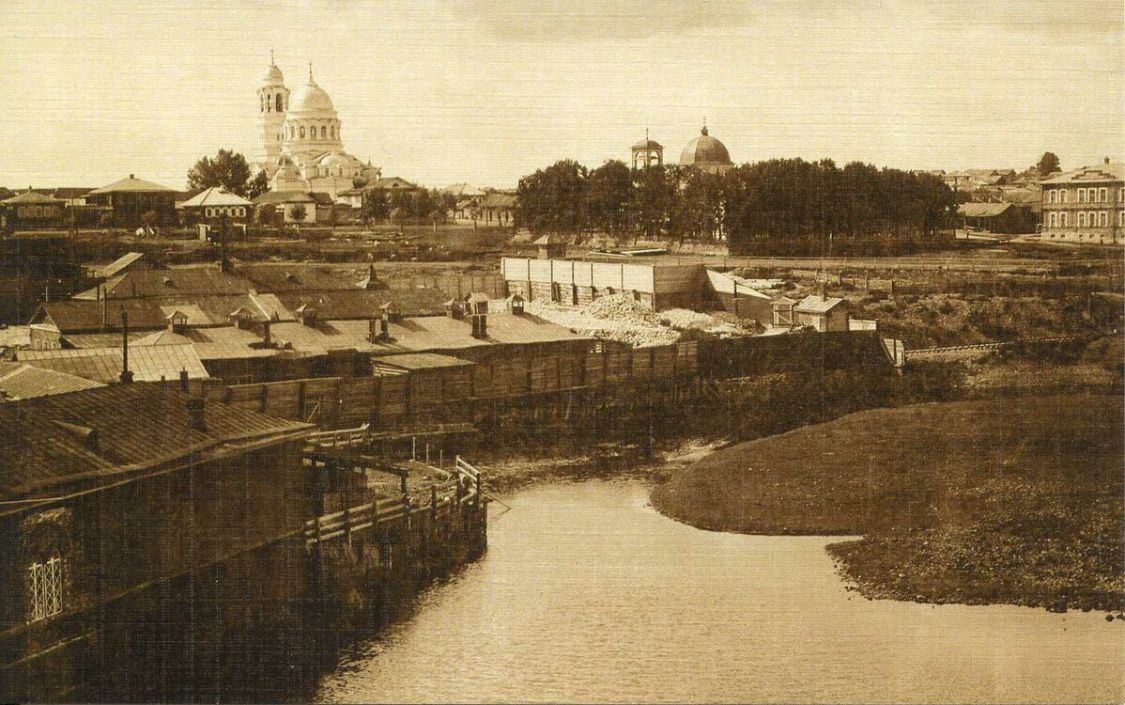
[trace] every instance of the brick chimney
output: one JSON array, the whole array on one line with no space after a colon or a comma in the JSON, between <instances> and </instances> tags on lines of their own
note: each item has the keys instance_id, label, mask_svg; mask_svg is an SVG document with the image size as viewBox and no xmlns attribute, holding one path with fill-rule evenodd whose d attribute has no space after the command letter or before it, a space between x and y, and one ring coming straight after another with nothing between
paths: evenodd
<instances>
[{"instance_id":1,"label":"brick chimney","mask_svg":"<svg viewBox=\"0 0 1125 705\"><path fill-rule=\"evenodd\" d=\"M204 414L205 404L203 397L191 397L186 400L186 405L188 416L188 424L191 429L198 431L205 431L206 427Z\"/></svg>"},{"instance_id":2,"label":"brick chimney","mask_svg":"<svg viewBox=\"0 0 1125 705\"><path fill-rule=\"evenodd\" d=\"M379 319L370 319L369 324L368 342L377 343L388 342L390 339L390 329L389 331L390 316L388 310L384 307Z\"/></svg>"},{"instance_id":3,"label":"brick chimney","mask_svg":"<svg viewBox=\"0 0 1125 705\"><path fill-rule=\"evenodd\" d=\"M472 337L480 339L485 339L488 337L487 330L487 313L475 313L470 316L472 327Z\"/></svg>"},{"instance_id":4,"label":"brick chimney","mask_svg":"<svg viewBox=\"0 0 1125 705\"><path fill-rule=\"evenodd\" d=\"M123 361L122 370L120 374L120 381L125 384L133 382L134 373L129 369L128 350L128 316L126 311L122 308L121 314L122 322L123 348Z\"/></svg>"},{"instance_id":5,"label":"brick chimney","mask_svg":"<svg viewBox=\"0 0 1125 705\"><path fill-rule=\"evenodd\" d=\"M463 302L456 297L446 302L446 307L448 315L453 319L458 320L463 320L465 313L465 307Z\"/></svg>"}]
</instances>

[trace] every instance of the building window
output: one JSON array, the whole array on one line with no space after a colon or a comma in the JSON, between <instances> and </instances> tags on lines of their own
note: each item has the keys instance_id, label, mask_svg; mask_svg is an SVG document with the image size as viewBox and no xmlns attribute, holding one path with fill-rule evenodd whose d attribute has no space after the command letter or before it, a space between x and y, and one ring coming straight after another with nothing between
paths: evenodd
<instances>
[{"instance_id":1,"label":"building window","mask_svg":"<svg viewBox=\"0 0 1125 705\"><path fill-rule=\"evenodd\" d=\"M1119 221L1118 225L1125 227L1125 210L1119 211L1118 216L1119 214L1118 221Z\"/></svg>"},{"instance_id":2,"label":"building window","mask_svg":"<svg viewBox=\"0 0 1125 705\"><path fill-rule=\"evenodd\" d=\"M1099 227L1109 227L1109 215L1108 211L1102 211L1099 215Z\"/></svg>"},{"instance_id":3,"label":"building window","mask_svg":"<svg viewBox=\"0 0 1125 705\"><path fill-rule=\"evenodd\" d=\"M275 97L275 108L276 112L282 112L283 108L283 101L282 96L279 92Z\"/></svg>"},{"instance_id":4,"label":"building window","mask_svg":"<svg viewBox=\"0 0 1125 705\"><path fill-rule=\"evenodd\" d=\"M1077 194L1078 197L1077 200L1078 203L1086 203L1086 188L1079 188Z\"/></svg>"},{"instance_id":5,"label":"building window","mask_svg":"<svg viewBox=\"0 0 1125 705\"><path fill-rule=\"evenodd\" d=\"M1058 195L1058 191L1055 189L1053 189L1048 192L1048 203L1057 203Z\"/></svg>"},{"instance_id":6,"label":"building window","mask_svg":"<svg viewBox=\"0 0 1125 705\"><path fill-rule=\"evenodd\" d=\"M1069 199L1069 191L1065 188L1060 191L1061 199L1061 203L1067 203Z\"/></svg>"},{"instance_id":7,"label":"building window","mask_svg":"<svg viewBox=\"0 0 1125 705\"><path fill-rule=\"evenodd\" d=\"M1079 212L1077 218L1078 216L1077 227L1081 228L1086 226L1086 212Z\"/></svg>"},{"instance_id":8,"label":"building window","mask_svg":"<svg viewBox=\"0 0 1125 705\"><path fill-rule=\"evenodd\" d=\"M305 128L306 127L302 126L299 129L299 137L302 139L306 138L305 137Z\"/></svg>"},{"instance_id":9,"label":"building window","mask_svg":"<svg viewBox=\"0 0 1125 705\"><path fill-rule=\"evenodd\" d=\"M1069 215L1066 211L1061 214L1062 222L1062 227L1069 227Z\"/></svg>"},{"instance_id":10,"label":"building window","mask_svg":"<svg viewBox=\"0 0 1125 705\"><path fill-rule=\"evenodd\" d=\"M330 136L331 140L336 138L336 129L333 125L330 129Z\"/></svg>"},{"instance_id":11,"label":"building window","mask_svg":"<svg viewBox=\"0 0 1125 705\"><path fill-rule=\"evenodd\" d=\"M55 555L43 563L37 562L32 563L28 569L29 593L29 622L39 621L61 613L63 606L63 589L64 565L61 557Z\"/></svg>"},{"instance_id":12,"label":"building window","mask_svg":"<svg viewBox=\"0 0 1125 705\"><path fill-rule=\"evenodd\" d=\"M1099 188L1098 197L1099 202L1108 202L1108 188L1106 187Z\"/></svg>"}]
</instances>

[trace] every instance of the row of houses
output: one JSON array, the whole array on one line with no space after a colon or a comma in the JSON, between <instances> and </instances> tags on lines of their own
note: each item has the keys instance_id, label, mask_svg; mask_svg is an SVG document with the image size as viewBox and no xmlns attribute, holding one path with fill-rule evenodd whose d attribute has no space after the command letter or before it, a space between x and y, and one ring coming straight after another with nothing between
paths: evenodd
<instances>
[{"instance_id":1,"label":"row of houses","mask_svg":"<svg viewBox=\"0 0 1125 705\"><path fill-rule=\"evenodd\" d=\"M359 221L364 201L374 194L419 193L423 188L398 177L381 178L373 183L341 192L335 199L328 193L293 190L268 191L250 200L215 186L201 192L179 191L129 174L128 178L97 188L28 189L17 194L0 188L0 232L12 230L38 230L106 226L131 228L140 227L167 227L217 221L224 217L234 223L248 223L253 220L270 225L295 224L319 224L340 225ZM449 215L454 221L479 223L488 226L506 227L514 224L515 196L507 193L461 189L469 194L459 199Z\"/></svg>"},{"instance_id":2,"label":"row of houses","mask_svg":"<svg viewBox=\"0 0 1125 705\"><path fill-rule=\"evenodd\" d=\"M1107 157L1101 165L1084 167L1070 171L1057 173L1030 183L1016 180L1014 172L1008 173L1003 170L992 170L982 182L972 181L971 201L959 204L958 213L967 228L1002 234L1036 234L1047 240L1096 244L1113 244L1122 242L1125 235L1125 168L1121 162L1114 162ZM954 175L954 182L958 182L959 176Z\"/></svg>"}]
</instances>

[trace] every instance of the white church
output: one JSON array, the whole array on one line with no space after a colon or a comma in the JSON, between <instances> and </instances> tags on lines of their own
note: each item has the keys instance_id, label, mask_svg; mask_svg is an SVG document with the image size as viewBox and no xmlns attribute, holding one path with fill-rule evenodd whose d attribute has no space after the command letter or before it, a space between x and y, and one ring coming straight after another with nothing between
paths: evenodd
<instances>
[{"instance_id":1,"label":"white church","mask_svg":"<svg viewBox=\"0 0 1125 705\"><path fill-rule=\"evenodd\" d=\"M274 63L271 51L271 63L259 89L259 129L260 147L255 159L256 166L267 173L272 191L324 192L336 200L339 193L353 189L353 179L360 178L372 183L380 177L380 169L349 154L343 150L341 123L329 95L315 83L310 63L307 83L291 94L285 84L282 72Z\"/></svg>"}]
</instances>

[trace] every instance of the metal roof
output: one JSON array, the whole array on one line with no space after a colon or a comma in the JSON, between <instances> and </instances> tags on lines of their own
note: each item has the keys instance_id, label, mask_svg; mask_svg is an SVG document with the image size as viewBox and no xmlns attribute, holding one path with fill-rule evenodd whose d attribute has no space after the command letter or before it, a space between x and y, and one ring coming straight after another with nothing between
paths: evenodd
<instances>
[{"instance_id":1,"label":"metal roof","mask_svg":"<svg viewBox=\"0 0 1125 705\"><path fill-rule=\"evenodd\" d=\"M230 193L220 187L211 187L180 204L180 208L186 208L212 206L253 206L252 202L236 194Z\"/></svg>"},{"instance_id":2,"label":"metal roof","mask_svg":"<svg viewBox=\"0 0 1125 705\"><path fill-rule=\"evenodd\" d=\"M958 214L964 217L995 217L1001 215L1010 208L1013 207L1013 203L977 203L963 203L958 206Z\"/></svg>"},{"instance_id":3,"label":"metal roof","mask_svg":"<svg viewBox=\"0 0 1125 705\"><path fill-rule=\"evenodd\" d=\"M824 298L818 295L810 295L801 300L794 308L795 311L803 313L826 313L837 306L841 304L845 303L845 299L832 297Z\"/></svg>"},{"instance_id":4,"label":"metal roof","mask_svg":"<svg viewBox=\"0 0 1125 705\"><path fill-rule=\"evenodd\" d=\"M98 382L58 371L37 367L22 363L0 363L0 401L6 400L25 399L66 393L105 386Z\"/></svg>"},{"instance_id":5,"label":"metal roof","mask_svg":"<svg viewBox=\"0 0 1125 705\"><path fill-rule=\"evenodd\" d=\"M72 350L23 350L19 352L19 360L38 367L51 369L96 381L106 383L119 381L123 365L123 352L120 347L112 348L107 347ZM129 368L133 373L135 382L151 382L178 379L182 370L186 370L190 379L207 379L209 376L193 345L160 345L156 346L129 346Z\"/></svg>"},{"instance_id":6,"label":"metal roof","mask_svg":"<svg viewBox=\"0 0 1125 705\"><path fill-rule=\"evenodd\" d=\"M38 495L54 495L100 483L106 477L166 464L173 465L190 454L206 453L235 448L239 443L269 438L279 438L312 430L310 425L271 417L209 400L204 407L204 428L201 432L190 425L185 396L174 383L164 384L119 384L57 396L50 396L0 404L0 499L13 500Z\"/></svg>"},{"instance_id":7,"label":"metal roof","mask_svg":"<svg viewBox=\"0 0 1125 705\"><path fill-rule=\"evenodd\" d=\"M0 201L0 203L10 205L33 204L61 204L66 202L63 200L29 190L12 197Z\"/></svg>"},{"instance_id":8,"label":"metal roof","mask_svg":"<svg viewBox=\"0 0 1125 705\"><path fill-rule=\"evenodd\" d=\"M98 273L99 278L108 278L116 275L144 257L143 253L135 252L129 252L111 263L101 268Z\"/></svg>"},{"instance_id":9,"label":"metal roof","mask_svg":"<svg viewBox=\"0 0 1125 705\"><path fill-rule=\"evenodd\" d=\"M309 193L301 191L267 191L254 198L252 202L255 205L260 205L298 203L307 203L314 204L316 201Z\"/></svg>"},{"instance_id":10,"label":"metal roof","mask_svg":"<svg viewBox=\"0 0 1125 705\"><path fill-rule=\"evenodd\" d=\"M437 314L443 312L447 295L435 288L416 288L412 289L344 290L309 292L293 292L277 294L281 304L290 310L295 310L304 305L313 305L323 319L369 319L379 317L383 306L389 303L403 315Z\"/></svg>"},{"instance_id":11,"label":"metal roof","mask_svg":"<svg viewBox=\"0 0 1125 705\"><path fill-rule=\"evenodd\" d=\"M1113 161L1097 165L1084 167L1042 180L1040 184L1053 185L1092 182L1118 182L1125 181L1125 163L1118 161Z\"/></svg>"},{"instance_id":12,"label":"metal roof","mask_svg":"<svg viewBox=\"0 0 1125 705\"><path fill-rule=\"evenodd\" d=\"M152 182L136 178L131 174L128 178L122 179L92 191L87 195L103 194L117 192L174 192L174 190Z\"/></svg>"}]
</instances>

